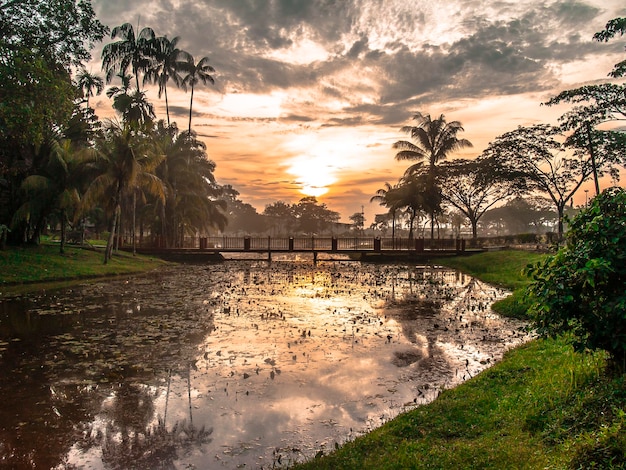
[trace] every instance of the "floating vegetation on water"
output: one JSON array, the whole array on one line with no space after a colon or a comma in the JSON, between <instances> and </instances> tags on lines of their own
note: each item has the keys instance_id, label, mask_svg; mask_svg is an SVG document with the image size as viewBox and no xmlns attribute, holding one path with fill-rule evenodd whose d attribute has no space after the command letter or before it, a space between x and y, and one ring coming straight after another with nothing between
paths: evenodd
<instances>
[{"instance_id":1,"label":"floating vegetation on water","mask_svg":"<svg viewBox=\"0 0 626 470\"><path fill-rule=\"evenodd\" d=\"M440 390L466 380L499 359L506 349L528 338L520 323L499 318L488 306L505 292L446 269L401 265L367 265L356 262L299 262L231 261L217 265L174 266L149 276L84 284L60 291L30 295L3 301L0 305L0 371L6 379L0 385L5 404L0 409L3 436L29 436L0 443L0 449L16 449L9 463L19 466L27 460L49 469L62 464L95 468L123 468L132 461L140 466L222 466L276 467L313 457L384 423L402 411L434 399Z\"/></svg>"}]
</instances>

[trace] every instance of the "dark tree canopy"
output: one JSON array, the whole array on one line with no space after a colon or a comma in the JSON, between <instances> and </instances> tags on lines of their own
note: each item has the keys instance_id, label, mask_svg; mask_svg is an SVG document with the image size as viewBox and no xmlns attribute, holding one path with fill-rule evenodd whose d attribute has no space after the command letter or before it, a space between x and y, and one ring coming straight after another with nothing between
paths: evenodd
<instances>
[{"instance_id":1,"label":"dark tree canopy","mask_svg":"<svg viewBox=\"0 0 626 470\"><path fill-rule=\"evenodd\" d=\"M606 42L618 35L623 36L626 32L626 18L621 17L610 20L606 25L604 30L599 32L594 35L594 40ZM626 60L624 60L615 65L613 70L609 75L616 78L626 76Z\"/></svg>"},{"instance_id":2,"label":"dark tree canopy","mask_svg":"<svg viewBox=\"0 0 626 470\"><path fill-rule=\"evenodd\" d=\"M79 65L91 59L90 51L95 43L102 40L109 30L97 19L90 0L3 0L0 5L0 38L2 38L2 55L4 59L8 51L15 53L21 49L27 49L62 65L67 69L71 65Z\"/></svg>"}]
</instances>

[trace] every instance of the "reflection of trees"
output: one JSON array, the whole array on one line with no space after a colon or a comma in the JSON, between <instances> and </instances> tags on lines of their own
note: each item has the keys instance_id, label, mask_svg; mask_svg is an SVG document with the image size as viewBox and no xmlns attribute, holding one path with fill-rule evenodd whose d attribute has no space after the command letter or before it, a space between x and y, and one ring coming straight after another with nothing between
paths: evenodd
<instances>
[{"instance_id":1,"label":"reflection of trees","mask_svg":"<svg viewBox=\"0 0 626 470\"><path fill-rule=\"evenodd\" d=\"M83 452L95 447L102 448L102 461L108 468L119 469L127 468L131 465L135 468L171 468L179 457L179 451L186 455L195 446L209 443L212 429L198 428L190 421L184 420L175 422L169 429L165 422L167 409L163 418L158 418L156 424L151 424L154 414L154 403L155 393L150 391L150 388L126 383L115 393L105 428L100 430L97 423L92 423L84 429L83 440L77 445ZM168 383L166 405L169 399L170 388ZM191 385L188 379L189 391Z\"/></svg>"}]
</instances>

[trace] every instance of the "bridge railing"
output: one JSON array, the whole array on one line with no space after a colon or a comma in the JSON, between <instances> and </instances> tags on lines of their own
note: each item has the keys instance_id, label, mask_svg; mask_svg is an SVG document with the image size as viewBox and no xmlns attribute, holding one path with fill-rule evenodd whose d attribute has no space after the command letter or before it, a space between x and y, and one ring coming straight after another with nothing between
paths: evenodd
<instances>
[{"instance_id":1,"label":"bridge railing","mask_svg":"<svg viewBox=\"0 0 626 470\"><path fill-rule=\"evenodd\" d=\"M226 251L309 251L344 252L348 251L363 252L410 251L418 252L431 251L454 251L461 252L465 251L465 239L436 239L432 240L420 238L412 239L404 238L338 237L223 237L185 237L181 246L171 247L175 248ZM145 239L137 246L143 248L152 248L161 249L166 248L159 236L151 240ZM120 244L126 247L130 247L130 240L122 239Z\"/></svg>"},{"instance_id":2,"label":"bridge railing","mask_svg":"<svg viewBox=\"0 0 626 470\"><path fill-rule=\"evenodd\" d=\"M448 250L465 251L465 240L459 239L436 239L432 240L420 238L411 239L405 238L337 237L223 237L185 237L182 248L203 249L212 249L226 251L362 251L382 252L387 251L437 251Z\"/></svg>"}]
</instances>

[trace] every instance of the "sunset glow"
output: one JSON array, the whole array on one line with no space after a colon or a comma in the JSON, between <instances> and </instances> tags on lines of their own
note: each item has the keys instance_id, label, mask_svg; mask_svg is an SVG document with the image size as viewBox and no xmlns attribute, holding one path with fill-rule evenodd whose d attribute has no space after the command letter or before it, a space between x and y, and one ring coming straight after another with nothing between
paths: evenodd
<instances>
[{"instance_id":1,"label":"sunset glow","mask_svg":"<svg viewBox=\"0 0 626 470\"><path fill-rule=\"evenodd\" d=\"M197 57L208 56L215 71L215 86L201 84L194 90L193 127L207 145L207 152L215 164L218 184L229 184L239 191L241 199L259 210L276 201L296 202L305 195L314 196L340 214L344 222L363 207L367 226L385 209L369 200L386 183L395 184L409 164L395 161L394 141L407 139L400 131L417 111L460 121L466 130L459 135L475 144L450 158L475 158L498 136L522 125L542 123L555 124L566 108L550 108L540 105L560 92L586 84L606 82L612 65L624 59L624 38L600 44L592 38L610 19L626 15L623 0L539 1L454 0L424 4L402 1L345 0L330 7L324 2L249 2L231 2L178 0L173 11L170 2L95 0L93 5L100 20L112 27L140 18L141 27L150 26L157 35L180 36L180 47ZM182 130L188 125L189 95L170 82L168 90L171 117ZM165 119L165 104L154 86L145 85L160 119ZM99 116L111 116L111 101L103 94L92 100ZM100 70L100 50L96 48L91 70ZM575 205L584 202L584 187L575 198Z\"/></svg>"},{"instance_id":2,"label":"sunset glow","mask_svg":"<svg viewBox=\"0 0 626 470\"><path fill-rule=\"evenodd\" d=\"M291 159L287 172L295 177L295 184L299 187L299 191L306 196L313 196L318 197L327 193L331 185L337 181L335 174L335 170L329 160L323 157L317 157L305 155Z\"/></svg>"}]
</instances>

